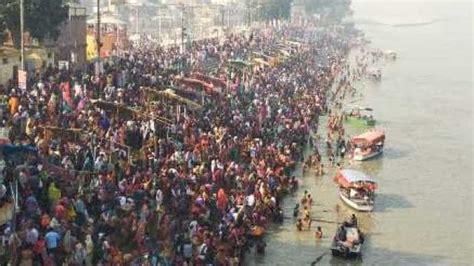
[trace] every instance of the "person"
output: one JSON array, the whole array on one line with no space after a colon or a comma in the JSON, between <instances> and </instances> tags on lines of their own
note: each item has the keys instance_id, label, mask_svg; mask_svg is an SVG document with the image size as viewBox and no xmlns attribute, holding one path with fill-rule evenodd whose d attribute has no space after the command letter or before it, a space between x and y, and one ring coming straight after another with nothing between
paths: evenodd
<instances>
[{"instance_id":1,"label":"person","mask_svg":"<svg viewBox=\"0 0 474 266\"><path fill-rule=\"evenodd\" d=\"M6 198L7 193L7 189L5 185L4 184L0 184L0 207L3 207L4 204L7 200L7 196Z\"/></svg>"},{"instance_id":2,"label":"person","mask_svg":"<svg viewBox=\"0 0 474 266\"><path fill-rule=\"evenodd\" d=\"M296 225L298 231L302 231L303 229L303 223L301 218L298 218Z\"/></svg>"},{"instance_id":3,"label":"person","mask_svg":"<svg viewBox=\"0 0 474 266\"><path fill-rule=\"evenodd\" d=\"M300 207L299 203L297 203L293 210L293 217L296 217L294 218L298 217L299 213L299 205Z\"/></svg>"},{"instance_id":4,"label":"person","mask_svg":"<svg viewBox=\"0 0 474 266\"><path fill-rule=\"evenodd\" d=\"M324 174L324 164L321 164L319 170L319 174L318 172L319 176L325 175Z\"/></svg>"},{"instance_id":5,"label":"person","mask_svg":"<svg viewBox=\"0 0 474 266\"><path fill-rule=\"evenodd\" d=\"M277 206L275 212L275 214L274 221L278 223L283 223L284 217L283 209L279 206Z\"/></svg>"},{"instance_id":6,"label":"person","mask_svg":"<svg viewBox=\"0 0 474 266\"><path fill-rule=\"evenodd\" d=\"M190 262L191 262L193 250L191 249L193 248L191 240L188 238L186 238L182 246L183 255L185 260L188 264L188 266Z\"/></svg>"},{"instance_id":7,"label":"person","mask_svg":"<svg viewBox=\"0 0 474 266\"><path fill-rule=\"evenodd\" d=\"M330 165L333 166L334 164L335 156L334 158L334 153L331 152L328 159L329 159Z\"/></svg>"},{"instance_id":8,"label":"person","mask_svg":"<svg viewBox=\"0 0 474 266\"><path fill-rule=\"evenodd\" d=\"M83 243L77 243L75 247L75 250L72 259L73 264L76 265L86 265L87 252L85 248L82 244Z\"/></svg>"},{"instance_id":9,"label":"person","mask_svg":"<svg viewBox=\"0 0 474 266\"><path fill-rule=\"evenodd\" d=\"M304 221L307 225L309 230L311 227L311 219L310 210L305 205L303 213L304 219Z\"/></svg>"},{"instance_id":10,"label":"person","mask_svg":"<svg viewBox=\"0 0 474 266\"><path fill-rule=\"evenodd\" d=\"M26 234L26 243L31 246L34 246L38 240L39 238L39 233L37 229L35 228L34 224L31 224L29 227L29 229Z\"/></svg>"},{"instance_id":11,"label":"person","mask_svg":"<svg viewBox=\"0 0 474 266\"><path fill-rule=\"evenodd\" d=\"M298 187L298 182L295 176L292 176L290 180L290 187L291 191L293 191L297 189Z\"/></svg>"},{"instance_id":12,"label":"person","mask_svg":"<svg viewBox=\"0 0 474 266\"><path fill-rule=\"evenodd\" d=\"M263 239L259 239L258 241L257 239L256 248L256 253L259 254L264 254L265 252L266 244L264 240Z\"/></svg>"},{"instance_id":13,"label":"person","mask_svg":"<svg viewBox=\"0 0 474 266\"><path fill-rule=\"evenodd\" d=\"M204 263L206 260L206 259L208 252L208 247L206 243L203 243L199 248L199 255L197 257L200 262Z\"/></svg>"},{"instance_id":14,"label":"person","mask_svg":"<svg viewBox=\"0 0 474 266\"><path fill-rule=\"evenodd\" d=\"M343 242L346 241L346 231L344 225L341 225L338 230L336 235L336 239Z\"/></svg>"},{"instance_id":15,"label":"person","mask_svg":"<svg viewBox=\"0 0 474 266\"><path fill-rule=\"evenodd\" d=\"M318 226L316 231L315 234L315 235L317 239L321 239L323 236L322 228L319 226Z\"/></svg>"},{"instance_id":16,"label":"person","mask_svg":"<svg viewBox=\"0 0 474 266\"><path fill-rule=\"evenodd\" d=\"M346 145L344 140L342 140L340 150L340 158L343 159L344 159L346 151Z\"/></svg>"},{"instance_id":17,"label":"person","mask_svg":"<svg viewBox=\"0 0 474 266\"><path fill-rule=\"evenodd\" d=\"M304 206L306 205L307 201L307 197L308 191L306 190L305 189L304 194L301 200L301 204Z\"/></svg>"},{"instance_id":18,"label":"person","mask_svg":"<svg viewBox=\"0 0 474 266\"><path fill-rule=\"evenodd\" d=\"M307 206L311 206L313 202L313 200L310 193L309 195L308 193L307 198Z\"/></svg>"},{"instance_id":19,"label":"person","mask_svg":"<svg viewBox=\"0 0 474 266\"><path fill-rule=\"evenodd\" d=\"M59 245L60 237L60 235L55 231L51 228L50 229L47 234L46 232L45 238L47 246L48 253L51 254L55 254Z\"/></svg>"},{"instance_id":20,"label":"person","mask_svg":"<svg viewBox=\"0 0 474 266\"><path fill-rule=\"evenodd\" d=\"M352 226L357 227L358 223L357 218L355 215L356 214L352 214L351 219L350 217L350 222Z\"/></svg>"}]
</instances>

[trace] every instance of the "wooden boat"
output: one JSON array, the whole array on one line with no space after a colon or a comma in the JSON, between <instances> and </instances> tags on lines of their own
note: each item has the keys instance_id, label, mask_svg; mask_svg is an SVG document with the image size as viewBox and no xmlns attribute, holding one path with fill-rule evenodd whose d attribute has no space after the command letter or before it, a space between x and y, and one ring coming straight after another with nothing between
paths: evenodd
<instances>
[{"instance_id":1,"label":"wooden boat","mask_svg":"<svg viewBox=\"0 0 474 266\"><path fill-rule=\"evenodd\" d=\"M368 212L373 210L374 206L374 202L375 196L374 192L377 187L377 185L374 179L359 171L349 169L345 169L338 172L334 178L335 182L339 185L339 195L342 201L350 207L356 210L361 211Z\"/></svg>"},{"instance_id":2,"label":"wooden boat","mask_svg":"<svg viewBox=\"0 0 474 266\"><path fill-rule=\"evenodd\" d=\"M333 239L331 246L331 252L333 256L347 258L353 258L360 257L362 253L362 246L364 242L364 238L357 226L346 223L339 227Z\"/></svg>"},{"instance_id":3,"label":"wooden boat","mask_svg":"<svg viewBox=\"0 0 474 266\"><path fill-rule=\"evenodd\" d=\"M380 130L372 130L360 135L356 136L351 139L353 149L351 154L353 160L360 161L367 160L382 154L385 140L385 135L384 131Z\"/></svg>"},{"instance_id":4,"label":"wooden boat","mask_svg":"<svg viewBox=\"0 0 474 266\"><path fill-rule=\"evenodd\" d=\"M358 127L360 128L367 127L371 127L375 125L376 121L373 116L372 113L373 109L366 107L354 107L345 111L344 112L345 122L350 125L354 127Z\"/></svg>"}]
</instances>

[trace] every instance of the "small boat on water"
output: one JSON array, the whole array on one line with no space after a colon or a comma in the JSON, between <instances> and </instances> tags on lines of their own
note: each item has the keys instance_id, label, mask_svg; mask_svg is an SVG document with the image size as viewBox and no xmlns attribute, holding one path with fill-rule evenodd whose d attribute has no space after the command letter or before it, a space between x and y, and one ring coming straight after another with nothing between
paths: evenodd
<instances>
[{"instance_id":1,"label":"small boat on water","mask_svg":"<svg viewBox=\"0 0 474 266\"><path fill-rule=\"evenodd\" d=\"M333 180L339 185L339 195L342 201L349 206L354 209L360 211L368 212L372 211L374 207L375 197L375 191L377 187L377 184L373 178L359 171L349 169L339 170Z\"/></svg>"},{"instance_id":2,"label":"small boat on water","mask_svg":"<svg viewBox=\"0 0 474 266\"><path fill-rule=\"evenodd\" d=\"M374 126L376 122L372 114L373 109L372 108L364 107L360 107L356 106L351 108L344 111L345 122L350 125L354 127L360 127L358 128L369 127Z\"/></svg>"},{"instance_id":3,"label":"small boat on water","mask_svg":"<svg viewBox=\"0 0 474 266\"><path fill-rule=\"evenodd\" d=\"M352 158L357 161L361 161L369 159L375 157L379 155L383 152L384 143L385 139L385 135L384 131L380 130L372 130L367 132L360 135L356 136L351 139L352 149Z\"/></svg>"},{"instance_id":4,"label":"small boat on water","mask_svg":"<svg viewBox=\"0 0 474 266\"><path fill-rule=\"evenodd\" d=\"M361 256L362 244L364 243L364 239L363 235L360 231L356 225L346 222L339 227L333 239L331 246L331 251L333 256L347 258L355 258Z\"/></svg>"},{"instance_id":5,"label":"small boat on water","mask_svg":"<svg viewBox=\"0 0 474 266\"><path fill-rule=\"evenodd\" d=\"M380 81L382 76L382 73L380 69L376 69L372 68L367 70L367 76L371 79L376 81Z\"/></svg>"},{"instance_id":6,"label":"small boat on water","mask_svg":"<svg viewBox=\"0 0 474 266\"><path fill-rule=\"evenodd\" d=\"M396 52L391 50L388 50L384 52L384 55L386 59L396 60L397 58L397 54Z\"/></svg>"}]
</instances>

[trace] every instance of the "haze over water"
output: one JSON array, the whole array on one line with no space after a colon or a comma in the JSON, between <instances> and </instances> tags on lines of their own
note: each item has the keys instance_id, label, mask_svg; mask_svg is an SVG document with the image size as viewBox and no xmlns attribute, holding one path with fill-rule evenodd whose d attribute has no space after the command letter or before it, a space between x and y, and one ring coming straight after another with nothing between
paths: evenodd
<instances>
[{"instance_id":1,"label":"haze over water","mask_svg":"<svg viewBox=\"0 0 474 266\"><path fill-rule=\"evenodd\" d=\"M266 256L247 259L247 264L286 265L308 265L314 262L323 265L471 265L474 261L473 254L473 164L472 55L472 2L400 1L369 1L354 1L353 6L355 23L372 42L371 47L396 51L399 56L397 61L382 66L382 81L378 84L365 82L357 87L364 95L362 103L372 107L379 126L386 130L387 138L385 154L377 159L354 166L374 176L380 181L375 211L370 214L359 215L363 231L368 233L368 240L364 246L362 262L350 262L334 259L328 251L336 225L327 223L314 224L311 232L297 232L292 219L286 219L284 224L275 228L269 236ZM329 220L340 221L353 212L341 203L337 196L337 187L332 183L333 171L323 177L305 176L303 185L295 196L285 199L285 215L291 216L293 207L306 188L313 196L315 201L312 212L314 217ZM324 241L318 242L314 239L314 230L317 225L322 225L325 236ZM336 213L336 205L340 205L340 212Z\"/></svg>"}]
</instances>

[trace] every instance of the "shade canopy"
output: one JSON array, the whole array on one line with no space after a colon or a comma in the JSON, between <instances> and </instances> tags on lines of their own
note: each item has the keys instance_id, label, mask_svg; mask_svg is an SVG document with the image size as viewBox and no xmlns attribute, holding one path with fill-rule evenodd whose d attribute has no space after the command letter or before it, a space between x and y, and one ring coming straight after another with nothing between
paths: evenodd
<instances>
[{"instance_id":1,"label":"shade canopy","mask_svg":"<svg viewBox=\"0 0 474 266\"><path fill-rule=\"evenodd\" d=\"M372 130L374 131L369 131L360 135L356 136L352 138L352 142L356 144L371 145L378 144L376 143L383 142L385 139L385 135L384 131L380 130Z\"/></svg>"},{"instance_id":2,"label":"shade canopy","mask_svg":"<svg viewBox=\"0 0 474 266\"><path fill-rule=\"evenodd\" d=\"M375 180L371 177L359 171L354 170L350 169L345 169L338 172L334 179L334 180L340 187L347 188L361 189L369 191L375 191L377 188L377 184Z\"/></svg>"}]
</instances>

